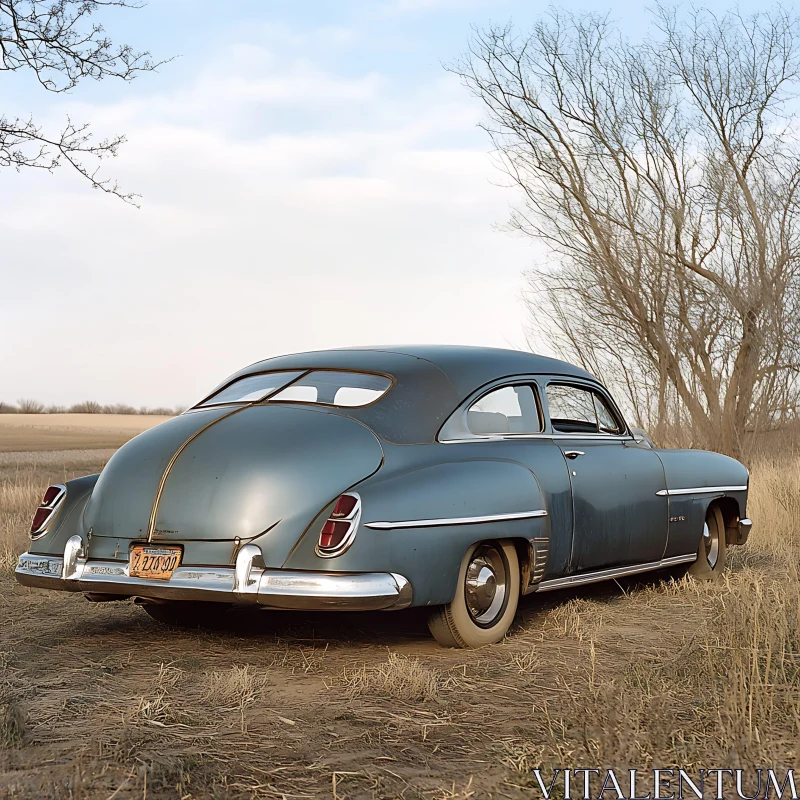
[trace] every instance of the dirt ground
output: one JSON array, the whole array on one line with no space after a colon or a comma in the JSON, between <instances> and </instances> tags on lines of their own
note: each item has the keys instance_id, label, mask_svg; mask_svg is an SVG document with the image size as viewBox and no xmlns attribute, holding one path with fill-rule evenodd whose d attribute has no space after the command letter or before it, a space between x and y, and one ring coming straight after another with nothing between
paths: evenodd
<instances>
[{"instance_id":1,"label":"dirt ground","mask_svg":"<svg viewBox=\"0 0 800 800\"><path fill-rule=\"evenodd\" d=\"M136 435L170 418L165 416L146 415L96 414L0 414L0 453L14 451L45 451L102 448L117 448Z\"/></svg>"},{"instance_id":2,"label":"dirt ground","mask_svg":"<svg viewBox=\"0 0 800 800\"><path fill-rule=\"evenodd\" d=\"M163 628L131 602L94 604L79 596L25 589L14 583L10 558L0 573L0 798L84 800L275 798L541 798L530 770L534 767L620 767L794 765L800 753L800 594L797 572L800 466L764 465L750 513L757 525L750 544L736 552L726 581L713 585L668 581L662 576L523 598L517 622L504 643L476 651L445 650L430 638L422 611L355 614L239 611L212 629L187 631ZM0 455L0 540L16 552L25 547L24 524L38 495L50 480L98 470L110 453L86 451Z\"/></svg>"}]
</instances>

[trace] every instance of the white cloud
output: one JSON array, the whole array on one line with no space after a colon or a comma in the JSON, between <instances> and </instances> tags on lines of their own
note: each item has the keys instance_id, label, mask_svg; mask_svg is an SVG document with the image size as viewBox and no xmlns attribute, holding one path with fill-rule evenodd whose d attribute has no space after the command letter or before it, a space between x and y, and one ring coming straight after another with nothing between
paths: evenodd
<instances>
[{"instance_id":1,"label":"white cloud","mask_svg":"<svg viewBox=\"0 0 800 800\"><path fill-rule=\"evenodd\" d=\"M526 243L492 231L492 223L505 221L512 195L490 183L496 177L480 135L467 142L479 111L448 76L407 93L374 72L347 78L306 62L272 58L266 50L238 45L237 57L249 70L226 75L212 65L190 85L141 101L80 108L80 115L104 130L127 130L130 141L106 171L145 196L139 212L85 187L74 174L6 176L7 191L0 199L0 234L4 243L0 400L28 396L64 403L86 398L152 404L190 402L240 365L283 352L355 344L432 341L518 347L524 343L520 274L533 255Z\"/></svg>"}]
</instances>

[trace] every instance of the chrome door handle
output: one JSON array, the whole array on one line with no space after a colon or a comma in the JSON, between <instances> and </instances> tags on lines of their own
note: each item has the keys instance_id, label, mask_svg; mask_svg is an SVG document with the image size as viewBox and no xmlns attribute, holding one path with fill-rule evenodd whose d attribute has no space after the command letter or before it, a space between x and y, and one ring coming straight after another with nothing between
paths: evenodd
<instances>
[{"instance_id":1,"label":"chrome door handle","mask_svg":"<svg viewBox=\"0 0 800 800\"><path fill-rule=\"evenodd\" d=\"M570 450L568 451L564 451L564 456L569 459L576 459L577 457L585 455L584 451L574 450Z\"/></svg>"}]
</instances>

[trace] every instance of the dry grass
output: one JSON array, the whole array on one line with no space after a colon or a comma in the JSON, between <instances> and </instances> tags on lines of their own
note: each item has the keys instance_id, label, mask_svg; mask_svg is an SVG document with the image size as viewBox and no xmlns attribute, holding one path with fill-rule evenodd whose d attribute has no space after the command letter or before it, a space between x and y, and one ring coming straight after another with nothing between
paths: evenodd
<instances>
[{"instance_id":1,"label":"dry grass","mask_svg":"<svg viewBox=\"0 0 800 800\"><path fill-rule=\"evenodd\" d=\"M39 453L0 453L0 576L11 576L19 553L25 550L29 542L27 534L34 511L48 485L54 482L62 482L83 475L100 471L113 451L79 451L74 455Z\"/></svg>"},{"instance_id":2,"label":"dry grass","mask_svg":"<svg viewBox=\"0 0 800 800\"><path fill-rule=\"evenodd\" d=\"M655 584L640 590L620 607L584 598L571 599L550 613L542 629L579 642L581 679L554 701L545 696L538 706L541 721L534 737L506 741L507 761L526 773L532 764L560 762L567 753L572 761L624 766L724 763L745 766L766 763L790 766L800 752L800 575L800 464L760 463L753 468L750 514L756 524L749 545L732 551L731 568L719 584L705 584L686 579L676 584ZM625 629L632 605L651 626L648 631ZM605 657L622 646L630 649L632 657L626 661Z\"/></svg>"},{"instance_id":3,"label":"dry grass","mask_svg":"<svg viewBox=\"0 0 800 800\"><path fill-rule=\"evenodd\" d=\"M24 714L17 700L12 697L0 698L0 748L13 748L21 746L25 733L25 719Z\"/></svg>"},{"instance_id":4,"label":"dry grass","mask_svg":"<svg viewBox=\"0 0 800 800\"><path fill-rule=\"evenodd\" d=\"M19 414L0 414L0 453L27 453L34 451L78 450L108 448L116 449L138 434L171 418L172 416L113 414L69 413Z\"/></svg>"},{"instance_id":5,"label":"dry grass","mask_svg":"<svg viewBox=\"0 0 800 800\"><path fill-rule=\"evenodd\" d=\"M108 454L76 454L0 458L0 551L7 566L0 578L0 799L80 797L89 800L190 797L194 800L359 797L457 798L531 797L531 767L578 766L791 767L800 754L800 461L761 461L752 468L750 509L755 526L748 546L731 551L731 568L723 581L713 585L647 578L522 599L518 623L503 644L477 651L449 651L436 647L427 636L423 611L368 615L263 613L244 616L222 632L179 632L158 626L130 603L92 605L77 596L48 594L16 587L7 571L22 548L31 511L48 482L98 470Z\"/></svg>"},{"instance_id":6,"label":"dry grass","mask_svg":"<svg viewBox=\"0 0 800 800\"><path fill-rule=\"evenodd\" d=\"M253 704L262 697L268 682L268 676L259 672L249 665L241 666L233 666L225 670L208 672L206 676L206 690L205 699L214 706L221 709L242 709Z\"/></svg>"},{"instance_id":7,"label":"dry grass","mask_svg":"<svg viewBox=\"0 0 800 800\"><path fill-rule=\"evenodd\" d=\"M347 690L348 694L352 698L371 695L404 701L439 701L442 682L441 672L422 663L418 658L408 657L395 653L389 653L387 660L382 663L370 666L363 664L355 668L347 668L343 670L342 681Z\"/></svg>"}]
</instances>

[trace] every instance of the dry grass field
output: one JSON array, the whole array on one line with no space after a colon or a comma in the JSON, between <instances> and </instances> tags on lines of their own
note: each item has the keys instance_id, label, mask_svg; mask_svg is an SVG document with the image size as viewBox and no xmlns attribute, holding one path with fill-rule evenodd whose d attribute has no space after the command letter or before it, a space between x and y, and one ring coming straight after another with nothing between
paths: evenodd
<instances>
[{"instance_id":1,"label":"dry grass field","mask_svg":"<svg viewBox=\"0 0 800 800\"><path fill-rule=\"evenodd\" d=\"M800 755L800 461L753 465L750 515L755 524L749 545L734 550L730 570L721 584L673 583L654 577L523 599L517 623L504 643L477 651L441 650L428 636L424 615L414 611L365 615L247 612L220 629L190 632L162 628L131 603L90 604L81 597L19 588L12 579L14 555L25 548L28 518L48 482L98 470L110 453L89 451L0 455L0 798L99 800L265 798L518 798L539 796L531 767L702 767L796 766Z\"/></svg>"},{"instance_id":2,"label":"dry grass field","mask_svg":"<svg viewBox=\"0 0 800 800\"><path fill-rule=\"evenodd\" d=\"M0 414L0 452L69 450L92 448L117 448L136 435L170 418L166 416L114 414L21 414Z\"/></svg>"}]
</instances>

